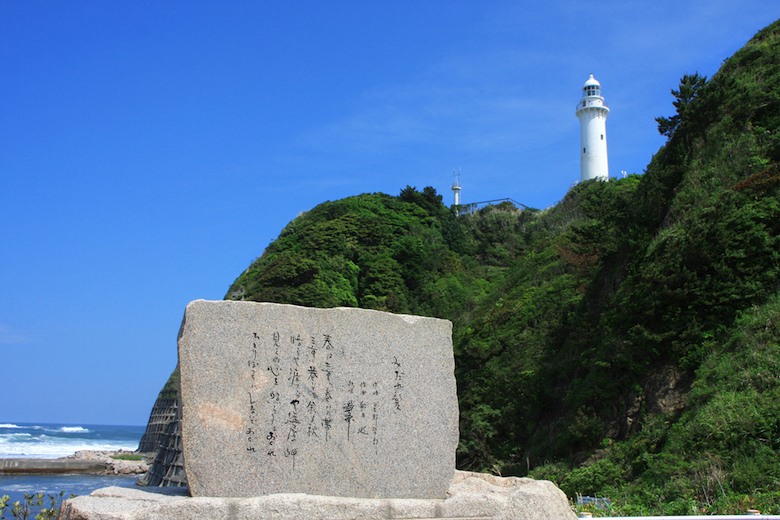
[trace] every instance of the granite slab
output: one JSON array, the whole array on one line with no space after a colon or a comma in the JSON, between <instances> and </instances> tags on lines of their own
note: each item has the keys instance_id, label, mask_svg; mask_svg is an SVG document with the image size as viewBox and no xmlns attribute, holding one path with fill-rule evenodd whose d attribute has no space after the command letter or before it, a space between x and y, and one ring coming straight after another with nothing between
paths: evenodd
<instances>
[{"instance_id":1,"label":"granite slab","mask_svg":"<svg viewBox=\"0 0 780 520\"><path fill-rule=\"evenodd\" d=\"M277 493L305 493L315 495L367 498L443 498L453 478L458 437L458 411L450 321L352 308L319 309L268 303L196 300L187 306L179 337L182 431L185 467L192 496L247 497Z\"/></svg>"}]
</instances>

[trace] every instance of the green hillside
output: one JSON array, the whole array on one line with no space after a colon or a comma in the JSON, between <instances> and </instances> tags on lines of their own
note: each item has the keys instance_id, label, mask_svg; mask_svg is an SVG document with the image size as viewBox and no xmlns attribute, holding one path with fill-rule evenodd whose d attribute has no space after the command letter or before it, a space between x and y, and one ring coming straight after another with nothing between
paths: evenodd
<instances>
[{"instance_id":1,"label":"green hillside","mask_svg":"<svg viewBox=\"0 0 780 520\"><path fill-rule=\"evenodd\" d=\"M612 498L616 513L742 513L749 507L780 514L780 202L780 21L758 33L710 79L687 74L675 90L674 115L658 118L659 130L669 138L641 176L580 183L549 210L520 209L508 202L483 208L445 208L435 190L406 187L398 196L367 194L323 203L292 221L269 247L231 286L226 298L320 306L353 306L452 319L461 420L460 468L551 479L569 493Z\"/></svg>"}]
</instances>

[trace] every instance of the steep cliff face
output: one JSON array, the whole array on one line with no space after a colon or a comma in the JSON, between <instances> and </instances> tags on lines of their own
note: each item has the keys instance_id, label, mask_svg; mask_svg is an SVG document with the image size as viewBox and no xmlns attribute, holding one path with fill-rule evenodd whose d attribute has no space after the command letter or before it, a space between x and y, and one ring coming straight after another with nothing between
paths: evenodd
<instances>
[{"instance_id":1,"label":"steep cliff face","mask_svg":"<svg viewBox=\"0 0 780 520\"><path fill-rule=\"evenodd\" d=\"M556 206L545 211L521 210L508 203L464 212L449 211L434 190L403 189L398 197L372 193L324 203L294 220L229 289L226 298L321 306L354 306L452 319L461 417L460 468L549 476L570 492L641 496L642 489L713 513L734 497L780 480L780 419L771 396L779 391L776 329L780 273L780 28L777 22L763 30L729 60L711 80L687 75L676 91L676 115L659 119L659 129L669 137L641 177L580 183ZM709 420L719 425L720 434L703 437L692 432ZM750 396L750 419L734 420L733 411ZM718 481L722 494L710 494L710 483ZM751 463L764 468L759 476L747 470Z\"/></svg>"}]
</instances>

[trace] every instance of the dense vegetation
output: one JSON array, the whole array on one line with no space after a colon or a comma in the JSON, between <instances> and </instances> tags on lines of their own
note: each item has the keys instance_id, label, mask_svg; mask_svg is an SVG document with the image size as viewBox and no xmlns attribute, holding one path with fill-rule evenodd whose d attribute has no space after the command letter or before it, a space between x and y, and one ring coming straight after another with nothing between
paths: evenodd
<instances>
[{"instance_id":1,"label":"dense vegetation","mask_svg":"<svg viewBox=\"0 0 780 520\"><path fill-rule=\"evenodd\" d=\"M556 206L544 211L519 209L509 203L481 208L446 208L433 189L404 188L398 197L371 193L324 203L295 219L229 289L227 298L319 306L353 306L452 319L461 419L458 467L553 479L568 493L609 497L618 512L673 514L743 512L749 507L780 514L780 243L780 21L761 31L710 79L687 74L674 94L676 114L658 118L659 131L669 138L640 177L579 183Z\"/></svg>"}]
</instances>

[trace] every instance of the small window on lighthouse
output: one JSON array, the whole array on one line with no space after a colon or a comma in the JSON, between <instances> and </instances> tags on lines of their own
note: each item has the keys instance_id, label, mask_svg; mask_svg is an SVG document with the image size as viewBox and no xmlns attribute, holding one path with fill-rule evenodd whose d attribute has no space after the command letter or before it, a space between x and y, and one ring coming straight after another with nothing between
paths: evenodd
<instances>
[{"instance_id":1,"label":"small window on lighthouse","mask_svg":"<svg viewBox=\"0 0 780 520\"><path fill-rule=\"evenodd\" d=\"M586 153L586 148L583 148L583 153Z\"/></svg>"},{"instance_id":2,"label":"small window on lighthouse","mask_svg":"<svg viewBox=\"0 0 780 520\"><path fill-rule=\"evenodd\" d=\"M601 134L601 140L604 140L604 136L605 135Z\"/></svg>"}]
</instances>

